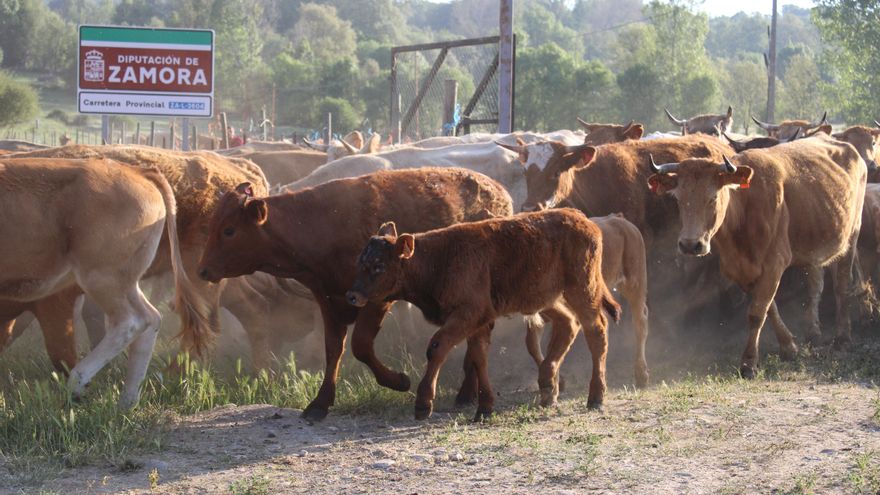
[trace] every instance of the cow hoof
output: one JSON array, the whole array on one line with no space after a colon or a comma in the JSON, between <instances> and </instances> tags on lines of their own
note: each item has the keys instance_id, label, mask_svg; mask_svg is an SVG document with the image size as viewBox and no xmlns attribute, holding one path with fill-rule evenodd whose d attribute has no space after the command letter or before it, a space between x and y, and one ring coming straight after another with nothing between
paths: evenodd
<instances>
[{"instance_id":1,"label":"cow hoof","mask_svg":"<svg viewBox=\"0 0 880 495\"><path fill-rule=\"evenodd\" d=\"M470 391L461 390L456 397L455 402L455 406L459 408L472 406L476 399L476 395Z\"/></svg>"},{"instance_id":2,"label":"cow hoof","mask_svg":"<svg viewBox=\"0 0 880 495\"><path fill-rule=\"evenodd\" d=\"M751 366L746 364L743 364L740 369L740 374L743 379L750 380L755 379L756 375L755 369Z\"/></svg>"},{"instance_id":3,"label":"cow hoof","mask_svg":"<svg viewBox=\"0 0 880 495\"><path fill-rule=\"evenodd\" d=\"M821 332L815 331L810 331L805 336L805 341L812 346L815 347L821 344L822 337Z\"/></svg>"},{"instance_id":4,"label":"cow hoof","mask_svg":"<svg viewBox=\"0 0 880 495\"><path fill-rule=\"evenodd\" d=\"M649 381L649 372L644 372L642 373L637 373L635 377L635 384L638 389L644 389L648 387Z\"/></svg>"},{"instance_id":5,"label":"cow hoof","mask_svg":"<svg viewBox=\"0 0 880 495\"><path fill-rule=\"evenodd\" d=\"M792 343L790 346L780 348L780 359L783 361L792 361L796 359L798 351L798 349L796 345Z\"/></svg>"},{"instance_id":6,"label":"cow hoof","mask_svg":"<svg viewBox=\"0 0 880 495\"><path fill-rule=\"evenodd\" d=\"M328 409L323 407L311 404L301 413L301 418L309 421L318 422L324 420L328 414Z\"/></svg>"},{"instance_id":7,"label":"cow hoof","mask_svg":"<svg viewBox=\"0 0 880 495\"><path fill-rule=\"evenodd\" d=\"M431 404L425 406L416 404L415 409L415 414L414 416L416 420L424 420L430 417L433 409Z\"/></svg>"},{"instance_id":8,"label":"cow hoof","mask_svg":"<svg viewBox=\"0 0 880 495\"><path fill-rule=\"evenodd\" d=\"M404 373L399 373L397 378L397 382L396 386L393 386L392 389L397 391L404 392L409 391L411 387L411 382L408 376Z\"/></svg>"},{"instance_id":9,"label":"cow hoof","mask_svg":"<svg viewBox=\"0 0 880 495\"><path fill-rule=\"evenodd\" d=\"M478 409L473 419L473 423L482 423L490 419L493 414L493 410L486 411L482 411Z\"/></svg>"},{"instance_id":10,"label":"cow hoof","mask_svg":"<svg viewBox=\"0 0 880 495\"><path fill-rule=\"evenodd\" d=\"M587 406L588 410L592 410L598 412L603 412L604 408L603 407L603 403L599 401L588 401Z\"/></svg>"}]
</instances>

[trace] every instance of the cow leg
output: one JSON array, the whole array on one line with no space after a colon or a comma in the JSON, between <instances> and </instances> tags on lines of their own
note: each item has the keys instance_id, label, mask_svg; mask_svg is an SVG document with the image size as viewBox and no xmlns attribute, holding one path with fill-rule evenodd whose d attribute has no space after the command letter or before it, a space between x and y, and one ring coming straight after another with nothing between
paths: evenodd
<instances>
[{"instance_id":1,"label":"cow leg","mask_svg":"<svg viewBox=\"0 0 880 495\"><path fill-rule=\"evenodd\" d=\"M787 361L795 359L798 349L794 341L794 337L782 319L778 310L775 300L773 300L769 308L768 313L772 327L773 326L780 349L780 356L782 360Z\"/></svg>"},{"instance_id":2,"label":"cow leg","mask_svg":"<svg viewBox=\"0 0 880 495\"><path fill-rule=\"evenodd\" d=\"M649 331L648 322L649 311L647 305L646 296L647 290L647 286L632 286L625 284L621 288L622 295L627 301L631 309L634 328L635 327L637 344L636 349L634 371L635 381L637 388L646 388L649 382L649 374L645 351L646 351L646 343Z\"/></svg>"},{"instance_id":3,"label":"cow leg","mask_svg":"<svg viewBox=\"0 0 880 495\"><path fill-rule=\"evenodd\" d=\"M606 388L606 362L608 345L607 332L607 320L601 309L593 307L584 298L573 303L569 301L575 311L582 326L584 335L591 353L592 363L592 372L587 405L589 409L602 410Z\"/></svg>"},{"instance_id":4,"label":"cow leg","mask_svg":"<svg viewBox=\"0 0 880 495\"><path fill-rule=\"evenodd\" d=\"M94 349L103 338L106 332L104 324L105 320L103 312L100 307L87 295L84 299L81 314L90 342L91 349Z\"/></svg>"},{"instance_id":5,"label":"cow leg","mask_svg":"<svg viewBox=\"0 0 880 495\"><path fill-rule=\"evenodd\" d=\"M746 347L741 358L740 374L743 378L750 379L755 378L758 360L758 345L761 331L776 293L782 272L776 273L770 271L771 266L765 265L765 271L763 275L757 282L752 290L748 316L749 334Z\"/></svg>"},{"instance_id":6,"label":"cow leg","mask_svg":"<svg viewBox=\"0 0 880 495\"><path fill-rule=\"evenodd\" d=\"M568 309L561 302L557 302L553 307L544 310L541 314L549 319L552 324L551 336L546 356L539 366L538 384L541 396L541 406L546 407L556 406L559 392L559 369L565 356L569 350L577 335L577 328L574 323L574 317Z\"/></svg>"},{"instance_id":7,"label":"cow leg","mask_svg":"<svg viewBox=\"0 0 880 495\"><path fill-rule=\"evenodd\" d=\"M475 334L468 338L468 353L473 356L473 360L472 365L478 378L478 407L474 418L474 422L480 422L489 417L493 413L494 407L494 393L491 386L488 369L488 357L491 332L493 325L491 324L486 326ZM471 352L472 347L475 351Z\"/></svg>"},{"instance_id":8,"label":"cow leg","mask_svg":"<svg viewBox=\"0 0 880 495\"><path fill-rule=\"evenodd\" d=\"M140 293L140 300L133 301L135 306L145 323L144 328L129 347L129 354L127 366L127 373L123 392L119 403L121 408L128 409L138 403L140 393L139 389L148 369L159 331L161 320L160 312Z\"/></svg>"},{"instance_id":9,"label":"cow leg","mask_svg":"<svg viewBox=\"0 0 880 495\"><path fill-rule=\"evenodd\" d=\"M415 406L415 419L420 420L428 418L432 414L438 375L449 354L454 347L472 333L482 331L482 326L457 317L451 317L434 335L430 340L426 354L428 362L425 373L417 391Z\"/></svg>"},{"instance_id":10,"label":"cow leg","mask_svg":"<svg viewBox=\"0 0 880 495\"><path fill-rule=\"evenodd\" d=\"M90 280L84 284L84 289L92 296L105 312L107 333L100 343L72 369L68 383L71 392L75 398L81 397L86 387L91 380L105 365L145 332L154 333L158 332L160 321L160 314L145 298L136 284L128 289L112 283L100 284L108 281L115 282L115 277L97 273L94 277L96 286L89 285ZM130 358L134 363L130 362L123 392L118 405L124 409L133 406L137 401L139 390L152 350L151 345L146 356L146 342L155 342L155 334L152 337L141 341L133 348L134 353Z\"/></svg>"},{"instance_id":11,"label":"cow leg","mask_svg":"<svg viewBox=\"0 0 880 495\"><path fill-rule=\"evenodd\" d=\"M327 415L330 407L334 404L337 381L341 358L343 353L347 334L347 328L345 323L339 320L329 303L322 297L315 297L319 304L324 325L325 363L325 371L322 384L317 395L301 414L304 419L315 421L323 420Z\"/></svg>"},{"instance_id":12,"label":"cow leg","mask_svg":"<svg viewBox=\"0 0 880 495\"><path fill-rule=\"evenodd\" d=\"M805 338L808 343L815 345L820 344L821 336L819 313L819 305L824 286L824 272L819 266L809 266L805 269L808 284L807 303L807 307L808 329L807 327Z\"/></svg>"},{"instance_id":13,"label":"cow leg","mask_svg":"<svg viewBox=\"0 0 880 495\"><path fill-rule=\"evenodd\" d=\"M374 343L376 336L381 328L382 322L391 306L389 303L378 305L370 303L359 311L353 332L352 341L352 351L355 357L366 364L370 369L380 385L399 391L408 391L411 385L409 377L404 373L392 371L383 364L375 354Z\"/></svg>"},{"instance_id":14,"label":"cow leg","mask_svg":"<svg viewBox=\"0 0 880 495\"><path fill-rule=\"evenodd\" d=\"M472 405L479 396L479 377L476 369L475 362L480 358L476 355L479 351L478 347L471 344L471 339L468 339L467 350L463 362L464 377L455 401L456 406L460 407Z\"/></svg>"},{"instance_id":15,"label":"cow leg","mask_svg":"<svg viewBox=\"0 0 880 495\"><path fill-rule=\"evenodd\" d=\"M833 267L832 274L832 278L835 292L836 308L836 336L834 342L834 346L839 348L847 345L852 339L851 334L850 303L853 295L852 278L852 272L854 260L855 247L857 243L858 233L851 239L850 246L845 255L837 261Z\"/></svg>"},{"instance_id":16,"label":"cow leg","mask_svg":"<svg viewBox=\"0 0 880 495\"><path fill-rule=\"evenodd\" d=\"M57 371L65 374L76 365L77 361L76 343L74 334L73 317L75 303L80 291L76 289L61 292L37 301L33 305L33 311L41 327L47 352L54 367Z\"/></svg>"},{"instance_id":17,"label":"cow leg","mask_svg":"<svg viewBox=\"0 0 880 495\"><path fill-rule=\"evenodd\" d=\"M544 359L544 357L540 343L544 328L543 324L539 324L531 319L527 317L526 324L525 344L528 352L539 369Z\"/></svg>"}]
</instances>

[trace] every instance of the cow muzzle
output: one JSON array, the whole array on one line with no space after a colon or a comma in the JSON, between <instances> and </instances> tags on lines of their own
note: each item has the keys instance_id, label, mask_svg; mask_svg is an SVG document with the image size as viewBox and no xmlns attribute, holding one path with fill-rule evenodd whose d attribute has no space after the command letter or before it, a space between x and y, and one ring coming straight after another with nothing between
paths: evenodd
<instances>
[{"instance_id":1,"label":"cow muzzle","mask_svg":"<svg viewBox=\"0 0 880 495\"><path fill-rule=\"evenodd\" d=\"M679 252L684 255L697 256L704 256L710 253L710 244L701 240L687 239L679 239L678 246Z\"/></svg>"},{"instance_id":2,"label":"cow muzzle","mask_svg":"<svg viewBox=\"0 0 880 495\"><path fill-rule=\"evenodd\" d=\"M361 293L353 290L346 293L346 301L351 305L357 307L364 307L367 303L367 298Z\"/></svg>"},{"instance_id":3,"label":"cow muzzle","mask_svg":"<svg viewBox=\"0 0 880 495\"><path fill-rule=\"evenodd\" d=\"M198 274L199 278L205 281L215 283L219 282L220 278L215 276L207 267L200 267L198 270Z\"/></svg>"}]
</instances>

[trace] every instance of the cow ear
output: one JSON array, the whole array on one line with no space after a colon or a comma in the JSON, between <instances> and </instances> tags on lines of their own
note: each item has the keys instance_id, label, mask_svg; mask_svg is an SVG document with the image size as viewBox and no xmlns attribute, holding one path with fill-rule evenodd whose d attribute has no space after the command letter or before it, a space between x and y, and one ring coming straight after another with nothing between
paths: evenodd
<instances>
[{"instance_id":1,"label":"cow ear","mask_svg":"<svg viewBox=\"0 0 880 495\"><path fill-rule=\"evenodd\" d=\"M648 184L652 192L658 195L661 195L669 192L673 190L677 187L677 175L668 173L666 174L653 174L648 177Z\"/></svg>"},{"instance_id":2,"label":"cow ear","mask_svg":"<svg viewBox=\"0 0 880 495\"><path fill-rule=\"evenodd\" d=\"M641 139L644 133L644 128L642 124L634 124L624 133L624 137L627 139L637 140Z\"/></svg>"},{"instance_id":3,"label":"cow ear","mask_svg":"<svg viewBox=\"0 0 880 495\"><path fill-rule=\"evenodd\" d=\"M876 137L880 136L880 129L870 129L869 133L870 132L872 136L876 138Z\"/></svg>"},{"instance_id":4,"label":"cow ear","mask_svg":"<svg viewBox=\"0 0 880 495\"><path fill-rule=\"evenodd\" d=\"M588 146L575 153L578 157L578 161L573 163L574 168L584 168L591 164L595 157L597 151L595 147Z\"/></svg>"},{"instance_id":5,"label":"cow ear","mask_svg":"<svg viewBox=\"0 0 880 495\"><path fill-rule=\"evenodd\" d=\"M388 236L394 238L398 236L395 223L393 221L389 221L382 224L379 229L377 233L378 236L383 237Z\"/></svg>"},{"instance_id":6,"label":"cow ear","mask_svg":"<svg viewBox=\"0 0 880 495\"><path fill-rule=\"evenodd\" d=\"M821 132L830 135L832 132L832 126L828 124L824 124L820 126L819 126L813 134L814 135Z\"/></svg>"},{"instance_id":7,"label":"cow ear","mask_svg":"<svg viewBox=\"0 0 880 495\"><path fill-rule=\"evenodd\" d=\"M518 137L517 135L516 140L517 145L522 146L526 146L526 144L524 140L519 136Z\"/></svg>"},{"instance_id":8,"label":"cow ear","mask_svg":"<svg viewBox=\"0 0 880 495\"><path fill-rule=\"evenodd\" d=\"M262 225L267 221L268 215L268 209L265 201L258 199L254 199L246 202L245 205L245 211L249 218L257 225Z\"/></svg>"},{"instance_id":9,"label":"cow ear","mask_svg":"<svg viewBox=\"0 0 880 495\"><path fill-rule=\"evenodd\" d=\"M414 252L414 236L410 234L403 234L398 237L396 244L398 256L402 259L409 259L413 256Z\"/></svg>"},{"instance_id":10,"label":"cow ear","mask_svg":"<svg viewBox=\"0 0 880 495\"><path fill-rule=\"evenodd\" d=\"M237 193L242 194L248 197L252 197L254 196L252 183L248 182L245 182L238 185L235 189Z\"/></svg>"},{"instance_id":11,"label":"cow ear","mask_svg":"<svg viewBox=\"0 0 880 495\"><path fill-rule=\"evenodd\" d=\"M750 182L754 172L753 169L747 166L737 166L736 172L732 173L722 173L722 186L737 187L740 189L746 189L750 187Z\"/></svg>"}]
</instances>

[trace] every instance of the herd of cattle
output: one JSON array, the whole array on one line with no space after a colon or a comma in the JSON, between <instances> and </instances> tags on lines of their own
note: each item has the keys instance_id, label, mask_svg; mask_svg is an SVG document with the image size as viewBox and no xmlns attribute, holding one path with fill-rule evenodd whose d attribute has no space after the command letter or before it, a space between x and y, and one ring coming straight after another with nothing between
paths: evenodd
<instances>
[{"instance_id":1,"label":"herd of cattle","mask_svg":"<svg viewBox=\"0 0 880 495\"><path fill-rule=\"evenodd\" d=\"M494 396L488 374L489 337L497 317L526 314L526 344L538 367L541 405L554 405L559 391L559 367L582 328L593 359L588 406L601 407L604 397L608 318L619 319L621 311L610 289L624 297L636 331L635 382L641 388L650 382L645 353L649 317L648 304L674 311L682 301L657 288L674 282L685 292L695 284L695 272L722 296L730 281L748 294L748 337L739 372L748 379L756 374L759 335L768 315L784 359L794 358L798 348L774 301L784 270L798 265L807 275L807 341L820 341L819 303L828 266L836 295L836 344L850 341L850 304L876 269L880 236L880 185L867 184L880 130L856 125L836 134L824 120L759 123L768 137L732 136L732 109L726 113L681 120L666 112L682 133L644 135L643 125L581 124L585 131L441 137L384 148L377 133L366 139L357 131L329 144L256 143L217 152L177 152L136 145L39 147L0 141L1 232L0 258L0 350L37 318L53 365L69 372L70 391L78 397L98 371L128 347L130 356L120 406L136 405L159 329L160 314L138 287L141 279L154 280L153 300L165 300L173 276L182 348L201 355L218 331L221 305L237 317L248 334L255 367L267 367L278 340L310 334L323 323L326 372L319 393L302 414L308 419L323 419L332 405L348 326L354 324L351 346L354 356L370 368L379 384L402 392L411 389L408 375L388 368L375 354L374 341L394 302L396 313L418 308L428 322L441 326L427 344L427 368L416 395L416 418L431 415L438 374L453 347L466 339L465 376L456 402L477 402L477 420L492 412ZM78 360L73 327L75 311L81 312L94 348ZM546 357L539 344L544 320L553 323ZM708 256L718 261L713 264L688 258Z\"/></svg>"}]
</instances>

